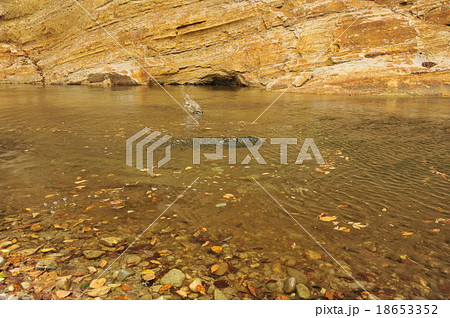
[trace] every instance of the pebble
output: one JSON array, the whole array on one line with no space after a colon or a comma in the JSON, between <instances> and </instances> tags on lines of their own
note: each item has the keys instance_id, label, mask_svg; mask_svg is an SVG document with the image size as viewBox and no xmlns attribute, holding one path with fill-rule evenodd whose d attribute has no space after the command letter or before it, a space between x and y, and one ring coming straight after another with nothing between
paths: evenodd
<instances>
[{"instance_id":1,"label":"pebble","mask_svg":"<svg viewBox=\"0 0 450 318\"><path fill-rule=\"evenodd\" d=\"M317 260L321 259L321 254L317 252L310 250L306 250L305 253L306 258L310 260Z\"/></svg>"},{"instance_id":2,"label":"pebble","mask_svg":"<svg viewBox=\"0 0 450 318\"><path fill-rule=\"evenodd\" d=\"M272 265L272 272L275 274L282 274L284 272L282 266L280 262L274 262Z\"/></svg>"},{"instance_id":3,"label":"pebble","mask_svg":"<svg viewBox=\"0 0 450 318\"><path fill-rule=\"evenodd\" d=\"M23 281L25 282L21 282L20 284L24 290L27 290L31 287L31 283L27 281Z\"/></svg>"},{"instance_id":4,"label":"pebble","mask_svg":"<svg viewBox=\"0 0 450 318\"><path fill-rule=\"evenodd\" d=\"M296 285L296 278L294 277L289 277L284 283L283 287L283 291L288 294L289 294L295 291Z\"/></svg>"},{"instance_id":5,"label":"pebble","mask_svg":"<svg viewBox=\"0 0 450 318\"><path fill-rule=\"evenodd\" d=\"M57 268L57 264L56 261L52 260L45 260L38 262L36 265L36 269L41 270L54 270Z\"/></svg>"},{"instance_id":6,"label":"pebble","mask_svg":"<svg viewBox=\"0 0 450 318\"><path fill-rule=\"evenodd\" d=\"M116 279L119 281L122 281L129 277L134 275L135 274L134 271L133 271L129 269L121 269L123 270L119 270L118 274Z\"/></svg>"},{"instance_id":7,"label":"pebble","mask_svg":"<svg viewBox=\"0 0 450 318\"><path fill-rule=\"evenodd\" d=\"M165 233L169 233L173 232L174 229L170 226L169 226L165 228L160 231L160 233L164 234Z\"/></svg>"},{"instance_id":8,"label":"pebble","mask_svg":"<svg viewBox=\"0 0 450 318\"><path fill-rule=\"evenodd\" d=\"M376 252L377 248L376 250L376 244L373 242L371 241L367 241L363 243L363 245L368 251L372 252Z\"/></svg>"},{"instance_id":9,"label":"pebble","mask_svg":"<svg viewBox=\"0 0 450 318\"><path fill-rule=\"evenodd\" d=\"M304 299L309 299L311 295L309 289L303 284L297 284L296 287L296 292L299 298Z\"/></svg>"},{"instance_id":10,"label":"pebble","mask_svg":"<svg viewBox=\"0 0 450 318\"><path fill-rule=\"evenodd\" d=\"M266 286L269 291L273 291L278 290L280 286L279 285L278 283L274 282L272 283L268 283Z\"/></svg>"},{"instance_id":11,"label":"pebble","mask_svg":"<svg viewBox=\"0 0 450 318\"><path fill-rule=\"evenodd\" d=\"M198 292L197 287L197 286L202 285L202 280L198 278L197 278L193 280L189 286L189 289L194 292Z\"/></svg>"},{"instance_id":12,"label":"pebble","mask_svg":"<svg viewBox=\"0 0 450 318\"><path fill-rule=\"evenodd\" d=\"M195 299L199 297L200 296L196 293L190 293L188 296L189 299Z\"/></svg>"},{"instance_id":13,"label":"pebble","mask_svg":"<svg viewBox=\"0 0 450 318\"><path fill-rule=\"evenodd\" d=\"M345 271L344 269L340 267L336 269L336 273L337 277L344 278L351 278L351 274L350 269L347 268Z\"/></svg>"},{"instance_id":14,"label":"pebble","mask_svg":"<svg viewBox=\"0 0 450 318\"><path fill-rule=\"evenodd\" d=\"M172 269L164 275L160 280L160 284L167 285L165 284L170 284L175 287L181 287L185 279L185 275L181 270L177 269Z\"/></svg>"},{"instance_id":15,"label":"pebble","mask_svg":"<svg viewBox=\"0 0 450 318\"><path fill-rule=\"evenodd\" d=\"M55 287L56 289L61 290L69 290L72 282L71 283L71 279L67 277L62 277L56 282Z\"/></svg>"},{"instance_id":16,"label":"pebble","mask_svg":"<svg viewBox=\"0 0 450 318\"><path fill-rule=\"evenodd\" d=\"M133 263L137 264L142 260L140 256L136 255L128 255L126 258L126 263L128 264Z\"/></svg>"},{"instance_id":17,"label":"pebble","mask_svg":"<svg viewBox=\"0 0 450 318\"><path fill-rule=\"evenodd\" d=\"M163 285L157 284L159 285L154 285L150 287L149 286L149 291L153 293L157 293ZM157 298L159 296L158 294Z\"/></svg>"},{"instance_id":18,"label":"pebble","mask_svg":"<svg viewBox=\"0 0 450 318\"><path fill-rule=\"evenodd\" d=\"M217 288L215 289L214 290L214 300L228 300L228 299L222 291L221 291Z\"/></svg>"},{"instance_id":19,"label":"pebble","mask_svg":"<svg viewBox=\"0 0 450 318\"><path fill-rule=\"evenodd\" d=\"M295 266L297 264L297 260L294 258L290 256L286 256L285 258L284 256L282 261L284 265L289 266Z\"/></svg>"},{"instance_id":20,"label":"pebble","mask_svg":"<svg viewBox=\"0 0 450 318\"><path fill-rule=\"evenodd\" d=\"M103 251L97 250L86 250L82 252L84 253L83 254L86 259L95 259L101 257L104 253Z\"/></svg>"},{"instance_id":21,"label":"pebble","mask_svg":"<svg viewBox=\"0 0 450 318\"><path fill-rule=\"evenodd\" d=\"M100 241L103 244L109 247L113 247L120 243L123 240L119 237L104 237L106 238L101 238Z\"/></svg>"},{"instance_id":22,"label":"pebble","mask_svg":"<svg viewBox=\"0 0 450 318\"><path fill-rule=\"evenodd\" d=\"M213 272L214 275L221 276L225 274L228 270L228 264L226 263L217 263L219 264L215 264L219 266L217 270Z\"/></svg>"},{"instance_id":23,"label":"pebble","mask_svg":"<svg viewBox=\"0 0 450 318\"><path fill-rule=\"evenodd\" d=\"M0 267L2 267L6 262L5 258L1 256L0 257Z\"/></svg>"},{"instance_id":24,"label":"pebble","mask_svg":"<svg viewBox=\"0 0 450 318\"><path fill-rule=\"evenodd\" d=\"M153 295L147 294L142 296L141 295L140 300L151 300L153 299L152 296Z\"/></svg>"},{"instance_id":25,"label":"pebble","mask_svg":"<svg viewBox=\"0 0 450 318\"><path fill-rule=\"evenodd\" d=\"M305 284L308 280L308 279L305 274L298 270L294 268L288 266L287 271L288 276L293 277L295 277L297 283L300 284Z\"/></svg>"}]
</instances>

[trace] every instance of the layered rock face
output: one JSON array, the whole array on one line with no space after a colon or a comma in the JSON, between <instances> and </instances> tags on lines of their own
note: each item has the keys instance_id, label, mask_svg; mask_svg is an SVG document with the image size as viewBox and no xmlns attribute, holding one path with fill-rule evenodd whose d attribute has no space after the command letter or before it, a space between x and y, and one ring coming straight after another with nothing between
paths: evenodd
<instances>
[{"instance_id":1,"label":"layered rock face","mask_svg":"<svg viewBox=\"0 0 450 318\"><path fill-rule=\"evenodd\" d=\"M154 84L154 79L163 84L217 84L251 86L272 89L287 89L308 93L382 94L397 93L432 95L450 95L450 1L416 0L250 0L78 0L87 13L73 0L1 0L0 5L0 83L86 84L91 85L139 85Z\"/></svg>"}]
</instances>

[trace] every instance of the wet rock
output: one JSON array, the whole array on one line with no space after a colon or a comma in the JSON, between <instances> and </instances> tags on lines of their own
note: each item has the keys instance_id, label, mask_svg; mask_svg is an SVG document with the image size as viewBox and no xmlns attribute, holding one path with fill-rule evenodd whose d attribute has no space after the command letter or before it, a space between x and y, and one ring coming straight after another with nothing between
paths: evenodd
<instances>
[{"instance_id":1,"label":"wet rock","mask_svg":"<svg viewBox=\"0 0 450 318\"><path fill-rule=\"evenodd\" d=\"M170 233L174 231L174 229L170 226L169 226L165 228L160 231L160 233L164 234L166 233Z\"/></svg>"},{"instance_id":2,"label":"wet rock","mask_svg":"<svg viewBox=\"0 0 450 318\"><path fill-rule=\"evenodd\" d=\"M55 287L56 289L61 290L69 290L71 286L71 279L68 277L62 277L56 282Z\"/></svg>"},{"instance_id":3,"label":"wet rock","mask_svg":"<svg viewBox=\"0 0 450 318\"><path fill-rule=\"evenodd\" d=\"M189 289L194 292L198 292L197 287L197 286L202 285L202 280L198 278L197 278L193 280L189 286Z\"/></svg>"},{"instance_id":4,"label":"wet rock","mask_svg":"<svg viewBox=\"0 0 450 318\"><path fill-rule=\"evenodd\" d=\"M228 300L228 299L223 292L216 288L216 290L215 288L213 294L214 296L214 300Z\"/></svg>"},{"instance_id":5,"label":"wet rock","mask_svg":"<svg viewBox=\"0 0 450 318\"><path fill-rule=\"evenodd\" d=\"M214 275L221 276L225 274L228 270L228 264L226 263L218 263L212 266L215 268L217 267L218 268L214 271L213 272Z\"/></svg>"},{"instance_id":6,"label":"wet rock","mask_svg":"<svg viewBox=\"0 0 450 318\"><path fill-rule=\"evenodd\" d=\"M100 242L106 246L111 247L113 247L117 245L121 242L122 242L122 239L118 237L105 237L100 239Z\"/></svg>"},{"instance_id":7,"label":"wet rock","mask_svg":"<svg viewBox=\"0 0 450 318\"><path fill-rule=\"evenodd\" d=\"M2 267L6 262L5 258L1 256L0 257L0 267Z\"/></svg>"},{"instance_id":8,"label":"wet rock","mask_svg":"<svg viewBox=\"0 0 450 318\"><path fill-rule=\"evenodd\" d=\"M342 278L352 278L351 276L351 272L349 268L348 267L345 271L343 268L340 267L336 269L336 273L337 277Z\"/></svg>"},{"instance_id":9,"label":"wet rock","mask_svg":"<svg viewBox=\"0 0 450 318\"><path fill-rule=\"evenodd\" d=\"M137 264L141 261L141 257L140 257L137 255L128 255L126 258L126 262L127 264L131 264L132 263Z\"/></svg>"},{"instance_id":10,"label":"wet rock","mask_svg":"<svg viewBox=\"0 0 450 318\"><path fill-rule=\"evenodd\" d=\"M158 285L154 285L150 287L149 286L149 291L153 293L157 293L163 285L159 284Z\"/></svg>"},{"instance_id":11,"label":"wet rock","mask_svg":"<svg viewBox=\"0 0 450 318\"><path fill-rule=\"evenodd\" d=\"M55 234L53 233L46 233L42 236L45 240L49 241L52 240L55 236Z\"/></svg>"},{"instance_id":12,"label":"wet rock","mask_svg":"<svg viewBox=\"0 0 450 318\"><path fill-rule=\"evenodd\" d=\"M282 274L284 271L280 262L274 262L272 265L272 272L275 274Z\"/></svg>"},{"instance_id":13,"label":"wet rock","mask_svg":"<svg viewBox=\"0 0 450 318\"><path fill-rule=\"evenodd\" d=\"M303 284L297 284L296 287L296 292L298 297L302 299L309 299L311 295L309 289Z\"/></svg>"},{"instance_id":14,"label":"wet rock","mask_svg":"<svg viewBox=\"0 0 450 318\"><path fill-rule=\"evenodd\" d=\"M374 242L370 241L367 241L363 243L364 248L369 251L371 252L375 252L377 250L376 248L376 244Z\"/></svg>"},{"instance_id":15,"label":"wet rock","mask_svg":"<svg viewBox=\"0 0 450 318\"><path fill-rule=\"evenodd\" d=\"M101 257L104 253L103 251L97 250L86 250L82 252L84 253L83 254L86 259L95 259Z\"/></svg>"},{"instance_id":16,"label":"wet rock","mask_svg":"<svg viewBox=\"0 0 450 318\"><path fill-rule=\"evenodd\" d=\"M190 293L188 296L188 298L192 300L193 299L195 299L199 297L200 296L196 293Z\"/></svg>"},{"instance_id":17,"label":"wet rock","mask_svg":"<svg viewBox=\"0 0 450 318\"><path fill-rule=\"evenodd\" d=\"M142 296L141 295L140 300L151 300L153 299L152 296L153 295L147 294Z\"/></svg>"},{"instance_id":18,"label":"wet rock","mask_svg":"<svg viewBox=\"0 0 450 318\"><path fill-rule=\"evenodd\" d=\"M23 282L20 283L20 284L24 290L26 290L30 289L31 285L31 282L25 281Z\"/></svg>"},{"instance_id":19,"label":"wet rock","mask_svg":"<svg viewBox=\"0 0 450 318\"><path fill-rule=\"evenodd\" d=\"M293 277L295 277L297 283L300 284L305 284L308 280L308 279L305 274L298 270L294 268L289 267L288 266L287 271L288 276Z\"/></svg>"},{"instance_id":20,"label":"wet rock","mask_svg":"<svg viewBox=\"0 0 450 318\"><path fill-rule=\"evenodd\" d=\"M119 270L116 278L118 282L119 281L122 281L129 277L134 275L135 274L134 271L133 271L129 269L121 269L123 270Z\"/></svg>"},{"instance_id":21,"label":"wet rock","mask_svg":"<svg viewBox=\"0 0 450 318\"><path fill-rule=\"evenodd\" d=\"M181 270L177 269L172 269L168 272L161 278L160 283L164 285L169 284L170 284L175 287L181 287L185 279L185 275Z\"/></svg>"},{"instance_id":22,"label":"wet rock","mask_svg":"<svg viewBox=\"0 0 450 318\"><path fill-rule=\"evenodd\" d=\"M294 277L289 277L284 283L283 287L283 291L288 294L289 294L295 291L296 287L296 278Z\"/></svg>"},{"instance_id":23,"label":"wet rock","mask_svg":"<svg viewBox=\"0 0 450 318\"><path fill-rule=\"evenodd\" d=\"M271 282L273 283L268 283L266 286L266 288L270 291L275 291L280 289L280 284L277 282Z\"/></svg>"},{"instance_id":24,"label":"wet rock","mask_svg":"<svg viewBox=\"0 0 450 318\"><path fill-rule=\"evenodd\" d=\"M315 251L311 250L306 250L305 253L306 258L310 260L317 260L321 259L321 254Z\"/></svg>"},{"instance_id":25,"label":"wet rock","mask_svg":"<svg viewBox=\"0 0 450 318\"><path fill-rule=\"evenodd\" d=\"M297 260L294 257L290 256L285 256L284 258L283 256L281 260L284 265L289 266L295 266L297 264Z\"/></svg>"},{"instance_id":26,"label":"wet rock","mask_svg":"<svg viewBox=\"0 0 450 318\"><path fill-rule=\"evenodd\" d=\"M241 252L237 254L238 257L242 259L247 259L249 257L247 253L243 252Z\"/></svg>"},{"instance_id":27,"label":"wet rock","mask_svg":"<svg viewBox=\"0 0 450 318\"><path fill-rule=\"evenodd\" d=\"M36 269L41 270L54 270L57 268L57 264L56 261L52 260L45 260L38 262L36 265Z\"/></svg>"}]
</instances>

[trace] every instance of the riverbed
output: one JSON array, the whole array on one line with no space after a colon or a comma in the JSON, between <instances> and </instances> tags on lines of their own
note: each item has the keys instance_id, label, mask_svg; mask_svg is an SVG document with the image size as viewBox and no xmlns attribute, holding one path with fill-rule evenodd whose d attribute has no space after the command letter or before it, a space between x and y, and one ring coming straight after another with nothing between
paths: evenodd
<instances>
[{"instance_id":1,"label":"riverbed","mask_svg":"<svg viewBox=\"0 0 450 318\"><path fill-rule=\"evenodd\" d=\"M371 299L446 299L449 295L449 242L450 98L441 97L383 96L314 96L286 93L259 118L260 114L278 97L279 93L247 88L206 87L167 87L170 94L181 103L185 92L202 106L203 114L194 116L197 123L159 87L0 86L0 234L1 254L5 261L0 291L4 298L39 299L57 298L158 299ZM171 160L150 173L126 165L126 140L145 127L171 137ZM267 138L259 151L267 164L261 164L252 156L249 162L242 162L249 152L246 147L238 147L236 162L231 164L226 144L223 159L209 160L202 153L215 151L211 146L202 148L201 164L193 164L192 138L229 138L237 137ZM314 157L299 164L294 163L306 138L313 139L325 162L321 165ZM297 144L288 145L287 163L280 163L280 145L270 143L271 138L297 138ZM176 267L184 276L181 285L176 282L164 284L167 273ZM296 277L294 290L285 285L290 277ZM202 283L198 290L189 286L197 277ZM164 146L154 153L158 160L164 157ZM35 268L40 261L46 261L52 268ZM70 284L62 286L56 283L69 275ZM101 275L104 281L90 287L91 281ZM85 251L96 251L99 256L89 255Z\"/></svg>"}]
</instances>

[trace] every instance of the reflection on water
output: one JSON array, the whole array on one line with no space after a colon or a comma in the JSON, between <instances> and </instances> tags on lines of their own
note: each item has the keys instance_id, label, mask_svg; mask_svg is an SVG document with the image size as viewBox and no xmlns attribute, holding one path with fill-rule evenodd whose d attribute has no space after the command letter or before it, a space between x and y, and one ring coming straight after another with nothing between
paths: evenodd
<instances>
[{"instance_id":1,"label":"reflection on water","mask_svg":"<svg viewBox=\"0 0 450 318\"><path fill-rule=\"evenodd\" d=\"M6 217L25 211L39 212L42 224L52 224L52 214L67 213L74 219L87 218L107 222L101 230L107 234L122 230L128 238L137 235L188 185L200 176L198 182L167 212L172 218L157 221L155 229L165 223L190 234L201 225L218 237L233 239L228 243L235 253L258 252L258 261L248 261L259 265L250 268L270 276L276 264L290 257L296 258L301 268L316 280L317 285L332 288L333 276L338 270L332 260L324 254L317 259L307 251L323 252L311 239L251 178L257 179L336 259L347 265L355 277L380 298L448 298L449 246L448 219L450 155L449 126L449 98L429 97L365 97L285 95L252 126L252 122L278 95L260 90L190 87L184 88L203 108L204 113L196 117L201 125L196 125L161 89L144 87L112 88L1 86L0 93L0 213ZM153 177L125 165L125 139L145 127L171 135L173 140L189 140L194 137L283 137L298 138L298 144L289 146L289 163L279 165L279 147L266 141L260 150L268 164L259 166L254 159L246 165L239 164L249 152L244 148L238 148L238 165L228 165L228 158L192 165L192 147L188 144L173 145L171 162L154 171L159 175ZM295 160L304 138L313 138L325 159L325 166L311 161L295 166ZM182 90L176 87L169 89L176 98L182 100ZM0 232L0 241L11 235ZM119 207L107 200L120 200Z\"/></svg>"}]
</instances>

